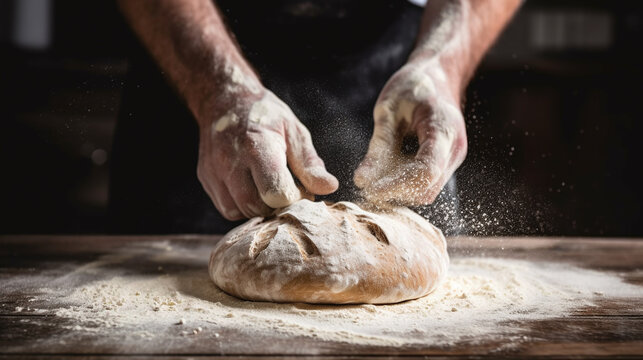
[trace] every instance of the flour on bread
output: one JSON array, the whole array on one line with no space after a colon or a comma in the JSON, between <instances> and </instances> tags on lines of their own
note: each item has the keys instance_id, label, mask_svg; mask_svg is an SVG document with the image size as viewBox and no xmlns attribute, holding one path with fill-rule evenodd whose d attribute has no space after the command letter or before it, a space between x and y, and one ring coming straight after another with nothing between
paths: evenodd
<instances>
[{"instance_id":1,"label":"flour on bread","mask_svg":"<svg viewBox=\"0 0 643 360\"><path fill-rule=\"evenodd\" d=\"M406 208L397 208L385 213L371 213L350 202L328 204L304 199L277 211L272 218L255 218L229 232L213 250L210 261L210 274L215 283L226 292L244 299L285 302L338 303L393 303L423 296L431 292L445 275L448 264L445 241L441 232L421 217Z\"/></svg>"}]
</instances>

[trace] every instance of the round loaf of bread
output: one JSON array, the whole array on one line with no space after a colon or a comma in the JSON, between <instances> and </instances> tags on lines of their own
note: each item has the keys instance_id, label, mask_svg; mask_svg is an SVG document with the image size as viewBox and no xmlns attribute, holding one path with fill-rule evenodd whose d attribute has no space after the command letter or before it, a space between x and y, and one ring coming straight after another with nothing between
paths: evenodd
<instances>
[{"instance_id":1,"label":"round loaf of bread","mask_svg":"<svg viewBox=\"0 0 643 360\"><path fill-rule=\"evenodd\" d=\"M446 274L449 261L444 234L423 218L407 208L397 208L384 213L367 212L352 202L325 203L301 200L266 218L254 218L229 232L215 247L210 257L209 272L214 283L225 292L243 299L265 301L345 304L350 303L394 303L424 296L433 291Z\"/></svg>"}]
</instances>

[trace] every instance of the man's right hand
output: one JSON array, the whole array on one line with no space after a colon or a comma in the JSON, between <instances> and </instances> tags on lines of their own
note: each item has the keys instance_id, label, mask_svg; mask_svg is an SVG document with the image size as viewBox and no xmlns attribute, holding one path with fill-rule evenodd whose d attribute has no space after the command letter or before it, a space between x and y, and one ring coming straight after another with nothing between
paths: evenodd
<instances>
[{"instance_id":1,"label":"man's right hand","mask_svg":"<svg viewBox=\"0 0 643 360\"><path fill-rule=\"evenodd\" d=\"M334 192L338 186L338 180L327 171L322 160L314 149L309 131L297 118L288 106L268 90L258 85L251 91L233 91L234 96L221 96L214 99L199 115L200 135L199 156L197 172L200 182L221 214L229 220L269 215L272 209L287 206L302 198L303 194L296 184L292 174L297 177L308 193L322 195Z\"/></svg>"},{"instance_id":2,"label":"man's right hand","mask_svg":"<svg viewBox=\"0 0 643 360\"><path fill-rule=\"evenodd\" d=\"M137 1L119 0L119 5L128 21L179 92L195 117L200 127L199 159L197 172L199 180L221 214L230 220L270 214L272 208L284 207L301 198L302 194L296 184L292 174L299 179L306 192L321 195L334 192L338 186L338 180L326 171L324 164L314 149L309 132L299 121L287 105L262 86L231 37L212 0L185 0Z\"/></svg>"}]
</instances>

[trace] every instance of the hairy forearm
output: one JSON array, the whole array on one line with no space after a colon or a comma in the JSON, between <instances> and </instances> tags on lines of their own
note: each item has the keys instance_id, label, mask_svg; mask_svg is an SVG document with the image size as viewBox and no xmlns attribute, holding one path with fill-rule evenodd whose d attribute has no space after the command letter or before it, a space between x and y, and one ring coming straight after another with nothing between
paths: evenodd
<instances>
[{"instance_id":1,"label":"hairy forearm","mask_svg":"<svg viewBox=\"0 0 643 360\"><path fill-rule=\"evenodd\" d=\"M521 0L433 0L428 2L422 19L416 47L410 58L411 62L426 62L433 61L442 69L449 80L454 94L458 94L463 91L484 54L495 40L504 27L521 4Z\"/></svg>"},{"instance_id":2,"label":"hairy forearm","mask_svg":"<svg viewBox=\"0 0 643 360\"><path fill-rule=\"evenodd\" d=\"M247 91L254 92L259 91L259 83L255 74L243 57L228 33L220 15L211 0L143 0L139 1L119 0L119 5L130 25L185 100L198 120L209 111L208 105L214 97L230 97L235 92Z\"/></svg>"}]
</instances>

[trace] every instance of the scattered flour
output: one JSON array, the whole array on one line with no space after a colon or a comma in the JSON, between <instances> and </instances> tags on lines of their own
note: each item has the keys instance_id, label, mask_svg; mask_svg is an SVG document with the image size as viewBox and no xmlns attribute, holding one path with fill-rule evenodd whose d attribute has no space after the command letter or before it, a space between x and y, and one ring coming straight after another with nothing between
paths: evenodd
<instances>
[{"instance_id":1,"label":"scattered flour","mask_svg":"<svg viewBox=\"0 0 643 360\"><path fill-rule=\"evenodd\" d=\"M177 336L206 336L218 339L227 330L252 334L260 333L278 337L300 336L332 341L388 346L411 345L446 345L466 341L482 341L501 336L524 336L528 331L520 326L520 320L542 320L568 316L608 298L642 298L643 287L627 284L617 276L563 264L494 258L466 257L453 257L447 280L433 293L423 298L393 305L325 306L302 304L281 304L243 301L230 296L217 289L209 278L207 271L207 253L204 249L183 250L175 247L168 250L156 249L157 254L143 259L137 252L96 261L96 266L84 266L91 271L93 280L70 290L61 286L44 289L41 298L53 307L56 315L69 320L66 328L76 331L105 334L113 333L141 339L151 339L172 328ZM126 263L152 263L154 269L162 262L166 271L132 272L133 267L119 266L119 261Z\"/></svg>"}]
</instances>

